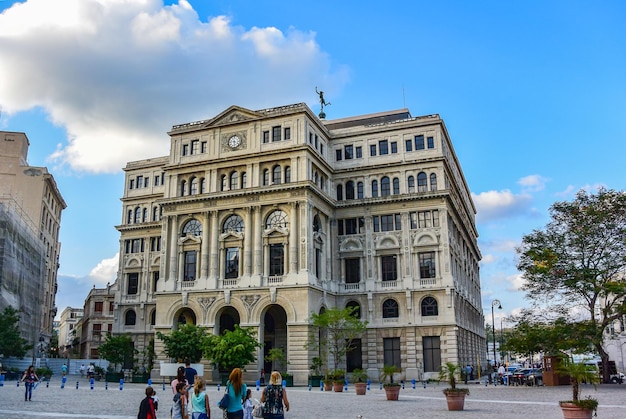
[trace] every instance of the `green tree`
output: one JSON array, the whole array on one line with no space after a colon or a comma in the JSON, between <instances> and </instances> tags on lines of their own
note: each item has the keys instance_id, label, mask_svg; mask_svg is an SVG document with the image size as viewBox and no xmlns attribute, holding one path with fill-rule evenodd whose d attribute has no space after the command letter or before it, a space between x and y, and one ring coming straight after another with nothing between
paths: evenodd
<instances>
[{"instance_id":1,"label":"green tree","mask_svg":"<svg viewBox=\"0 0 626 419\"><path fill-rule=\"evenodd\" d=\"M311 312L310 321L313 327L306 344L306 347L313 350L318 350L322 354L329 353L332 357L335 369L338 369L344 357L352 347L353 341L361 335L366 329L367 325L367 321L360 320L356 315L359 309L358 307L347 307L343 309L335 308L330 308L319 314Z\"/></svg>"},{"instance_id":2,"label":"green tree","mask_svg":"<svg viewBox=\"0 0 626 419\"><path fill-rule=\"evenodd\" d=\"M29 345L26 339L22 338L19 329L19 311L8 305L1 314L0 312L0 356L7 357L13 357L23 358L27 351L33 347Z\"/></svg>"},{"instance_id":3,"label":"green tree","mask_svg":"<svg viewBox=\"0 0 626 419\"><path fill-rule=\"evenodd\" d=\"M229 371L234 368L238 367L243 369L246 365L255 361L257 349L263 346L257 340L255 331L251 328L242 328L235 324L235 331L226 330L222 335L210 335L206 340L204 351L205 357L218 367L222 371Z\"/></svg>"},{"instance_id":4,"label":"green tree","mask_svg":"<svg viewBox=\"0 0 626 419\"><path fill-rule=\"evenodd\" d=\"M183 362L187 360L192 363L198 363L202 358L204 349L206 345L207 336L205 328L191 324L183 324L177 329L166 335L161 332L156 333L157 337L163 341L165 346L165 352L167 356L179 362Z\"/></svg>"},{"instance_id":5,"label":"green tree","mask_svg":"<svg viewBox=\"0 0 626 419\"><path fill-rule=\"evenodd\" d=\"M52 333L49 346L47 348L47 353L48 357L53 358L58 358L59 356L59 351L58 332L55 330L53 330Z\"/></svg>"},{"instance_id":6,"label":"green tree","mask_svg":"<svg viewBox=\"0 0 626 419\"><path fill-rule=\"evenodd\" d=\"M134 348L134 344L130 335L130 334L112 336L111 334L107 334L105 341L98 349L99 355L110 362L114 367L119 366L122 368L124 364L128 364L133 362L134 356L137 352Z\"/></svg>"},{"instance_id":7,"label":"green tree","mask_svg":"<svg viewBox=\"0 0 626 419\"><path fill-rule=\"evenodd\" d=\"M536 230L523 237L521 246L517 249L520 259L518 265L525 281L523 288L536 309L553 315L552 319L561 318L568 323L577 323L581 326L575 330L586 340L591 342L603 361L603 377L608 382L608 354L603 347L603 334L611 323L626 314L626 284L624 276L626 271L626 193L601 188L596 195L581 190L572 202L555 202L550 209L551 218L544 229Z\"/></svg>"}]
</instances>

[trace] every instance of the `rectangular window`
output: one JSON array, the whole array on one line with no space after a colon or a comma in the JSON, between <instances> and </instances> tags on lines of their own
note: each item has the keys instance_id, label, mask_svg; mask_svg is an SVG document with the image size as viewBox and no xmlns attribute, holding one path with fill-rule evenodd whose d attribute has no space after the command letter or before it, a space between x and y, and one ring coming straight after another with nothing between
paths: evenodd
<instances>
[{"instance_id":1,"label":"rectangular window","mask_svg":"<svg viewBox=\"0 0 626 419\"><path fill-rule=\"evenodd\" d=\"M348 350L346 354L346 372L352 372L356 369L362 369L362 343L361 339L353 339L348 347Z\"/></svg>"},{"instance_id":2,"label":"rectangular window","mask_svg":"<svg viewBox=\"0 0 626 419\"><path fill-rule=\"evenodd\" d=\"M161 249L161 238L159 237L151 237L150 240L150 250L154 252L156 251L160 251Z\"/></svg>"},{"instance_id":3,"label":"rectangular window","mask_svg":"<svg viewBox=\"0 0 626 419\"><path fill-rule=\"evenodd\" d=\"M406 140L405 141L405 150L408 152L412 151L412 140L408 139Z\"/></svg>"},{"instance_id":4,"label":"rectangular window","mask_svg":"<svg viewBox=\"0 0 626 419\"><path fill-rule=\"evenodd\" d=\"M97 312L102 313L103 311L103 302L99 301L94 303L94 311Z\"/></svg>"},{"instance_id":5,"label":"rectangular window","mask_svg":"<svg viewBox=\"0 0 626 419\"><path fill-rule=\"evenodd\" d=\"M269 274L272 276L279 276L284 274L284 253L283 244L270 244L270 270Z\"/></svg>"},{"instance_id":6,"label":"rectangular window","mask_svg":"<svg viewBox=\"0 0 626 419\"><path fill-rule=\"evenodd\" d=\"M397 258L395 254L391 256L382 256L381 259L382 281L391 281L397 279Z\"/></svg>"},{"instance_id":7,"label":"rectangular window","mask_svg":"<svg viewBox=\"0 0 626 419\"><path fill-rule=\"evenodd\" d=\"M128 283L127 286L127 294L132 295L136 295L138 292L138 282L139 274L137 273L128 273L127 276Z\"/></svg>"},{"instance_id":8,"label":"rectangular window","mask_svg":"<svg viewBox=\"0 0 626 419\"><path fill-rule=\"evenodd\" d=\"M207 143L206 141L202 141L201 144L201 153L203 153L203 154L207 152Z\"/></svg>"},{"instance_id":9,"label":"rectangular window","mask_svg":"<svg viewBox=\"0 0 626 419\"><path fill-rule=\"evenodd\" d=\"M131 253L140 253L142 250L142 240L140 239L133 239L132 242L132 246Z\"/></svg>"},{"instance_id":10,"label":"rectangular window","mask_svg":"<svg viewBox=\"0 0 626 419\"><path fill-rule=\"evenodd\" d=\"M281 126L276 126L272 127L272 142L276 142L281 141Z\"/></svg>"},{"instance_id":11,"label":"rectangular window","mask_svg":"<svg viewBox=\"0 0 626 419\"><path fill-rule=\"evenodd\" d=\"M391 142L390 144L391 148L391 152L392 154L396 154L398 152L397 143L398 142Z\"/></svg>"},{"instance_id":12,"label":"rectangular window","mask_svg":"<svg viewBox=\"0 0 626 419\"><path fill-rule=\"evenodd\" d=\"M418 254L419 260L420 278L436 278L435 261L435 252L424 252Z\"/></svg>"},{"instance_id":13,"label":"rectangular window","mask_svg":"<svg viewBox=\"0 0 626 419\"><path fill-rule=\"evenodd\" d=\"M424 145L424 136L422 135L417 135L419 136L415 136L415 149L418 150L422 150L425 148Z\"/></svg>"},{"instance_id":14,"label":"rectangular window","mask_svg":"<svg viewBox=\"0 0 626 419\"><path fill-rule=\"evenodd\" d=\"M380 215L381 223L381 231L385 232L386 231L393 231L394 229L394 219L393 215L382 215L381 217Z\"/></svg>"},{"instance_id":15,"label":"rectangular window","mask_svg":"<svg viewBox=\"0 0 626 419\"><path fill-rule=\"evenodd\" d=\"M159 186L160 181L160 177L159 175L155 175L154 180L154 184L155 186Z\"/></svg>"},{"instance_id":16,"label":"rectangular window","mask_svg":"<svg viewBox=\"0 0 626 419\"><path fill-rule=\"evenodd\" d=\"M395 337L393 338L383 338L383 351L384 365L388 365L398 367L396 368L401 368L400 347L400 337Z\"/></svg>"},{"instance_id":17,"label":"rectangular window","mask_svg":"<svg viewBox=\"0 0 626 419\"><path fill-rule=\"evenodd\" d=\"M319 139L317 134L315 135L314 144L315 148L318 149Z\"/></svg>"},{"instance_id":18,"label":"rectangular window","mask_svg":"<svg viewBox=\"0 0 626 419\"><path fill-rule=\"evenodd\" d=\"M191 153L192 155L200 153L199 152L199 144L200 146L199 140L192 140L191 143Z\"/></svg>"},{"instance_id":19,"label":"rectangular window","mask_svg":"<svg viewBox=\"0 0 626 419\"><path fill-rule=\"evenodd\" d=\"M342 151L341 149L337 149L336 152L336 161L341 161L342 159Z\"/></svg>"},{"instance_id":20,"label":"rectangular window","mask_svg":"<svg viewBox=\"0 0 626 419\"><path fill-rule=\"evenodd\" d=\"M317 278L322 279L322 267L321 260L322 256L321 249L317 248L315 250L315 273L317 277Z\"/></svg>"},{"instance_id":21,"label":"rectangular window","mask_svg":"<svg viewBox=\"0 0 626 419\"><path fill-rule=\"evenodd\" d=\"M139 175L141 176L137 176L136 181L137 188L142 188L143 184L143 176Z\"/></svg>"},{"instance_id":22,"label":"rectangular window","mask_svg":"<svg viewBox=\"0 0 626 419\"><path fill-rule=\"evenodd\" d=\"M265 143L269 143L269 131L263 131L262 136L262 142Z\"/></svg>"},{"instance_id":23,"label":"rectangular window","mask_svg":"<svg viewBox=\"0 0 626 419\"><path fill-rule=\"evenodd\" d=\"M290 140L291 138L291 134L290 127L285 127L284 130L284 140Z\"/></svg>"},{"instance_id":24,"label":"rectangular window","mask_svg":"<svg viewBox=\"0 0 626 419\"><path fill-rule=\"evenodd\" d=\"M351 145L346 145L344 148L345 159L348 160L348 159L352 159L354 158L353 151L353 146Z\"/></svg>"},{"instance_id":25,"label":"rectangular window","mask_svg":"<svg viewBox=\"0 0 626 419\"><path fill-rule=\"evenodd\" d=\"M356 154L356 158L362 158L362 147L360 146L356 146L355 149Z\"/></svg>"},{"instance_id":26,"label":"rectangular window","mask_svg":"<svg viewBox=\"0 0 626 419\"><path fill-rule=\"evenodd\" d=\"M313 133L309 133L309 143L312 144L313 142Z\"/></svg>"},{"instance_id":27,"label":"rectangular window","mask_svg":"<svg viewBox=\"0 0 626 419\"><path fill-rule=\"evenodd\" d=\"M164 185L165 181L165 174L166 173L162 172L161 177L161 185Z\"/></svg>"},{"instance_id":28,"label":"rectangular window","mask_svg":"<svg viewBox=\"0 0 626 419\"><path fill-rule=\"evenodd\" d=\"M184 144L182 148L182 155L185 156L189 155L189 146L188 144Z\"/></svg>"},{"instance_id":29,"label":"rectangular window","mask_svg":"<svg viewBox=\"0 0 626 419\"><path fill-rule=\"evenodd\" d=\"M360 271L360 258L346 258L344 263L345 269L345 283L359 283L361 278Z\"/></svg>"},{"instance_id":30,"label":"rectangular window","mask_svg":"<svg viewBox=\"0 0 626 419\"><path fill-rule=\"evenodd\" d=\"M184 254L184 273L183 280L188 281L194 281L196 278L197 251L185 251Z\"/></svg>"},{"instance_id":31,"label":"rectangular window","mask_svg":"<svg viewBox=\"0 0 626 419\"><path fill-rule=\"evenodd\" d=\"M370 144L370 156L376 156L376 145L372 144L371 146Z\"/></svg>"},{"instance_id":32,"label":"rectangular window","mask_svg":"<svg viewBox=\"0 0 626 419\"><path fill-rule=\"evenodd\" d=\"M152 276L153 280L152 283L153 283L152 287L152 291L155 292L157 291L157 284L160 277L160 273L159 271L155 271Z\"/></svg>"},{"instance_id":33,"label":"rectangular window","mask_svg":"<svg viewBox=\"0 0 626 419\"><path fill-rule=\"evenodd\" d=\"M382 140L380 141L379 142L379 154L381 155L385 155L389 154L389 150L388 141L386 140Z\"/></svg>"},{"instance_id":34,"label":"rectangular window","mask_svg":"<svg viewBox=\"0 0 626 419\"><path fill-rule=\"evenodd\" d=\"M239 278L239 248L226 248L226 255L225 278Z\"/></svg>"},{"instance_id":35,"label":"rectangular window","mask_svg":"<svg viewBox=\"0 0 626 419\"><path fill-rule=\"evenodd\" d=\"M134 189L135 180L133 179L131 179L129 185L129 189Z\"/></svg>"},{"instance_id":36,"label":"rectangular window","mask_svg":"<svg viewBox=\"0 0 626 419\"><path fill-rule=\"evenodd\" d=\"M423 354L424 366L424 372L438 372L441 366L441 361L440 336L424 336L422 339Z\"/></svg>"},{"instance_id":37,"label":"rectangular window","mask_svg":"<svg viewBox=\"0 0 626 419\"><path fill-rule=\"evenodd\" d=\"M101 324L94 323L93 326L93 336L100 336L101 334Z\"/></svg>"},{"instance_id":38,"label":"rectangular window","mask_svg":"<svg viewBox=\"0 0 626 419\"><path fill-rule=\"evenodd\" d=\"M321 154L323 155L324 153L324 143L320 143L320 149L319 147L320 153Z\"/></svg>"},{"instance_id":39,"label":"rectangular window","mask_svg":"<svg viewBox=\"0 0 626 419\"><path fill-rule=\"evenodd\" d=\"M112 323L110 323L107 325L107 329L108 333L111 333L112 331Z\"/></svg>"},{"instance_id":40,"label":"rectangular window","mask_svg":"<svg viewBox=\"0 0 626 419\"><path fill-rule=\"evenodd\" d=\"M427 145L428 149L434 149L434 138L432 137L427 137Z\"/></svg>"},{"instance_id":41,"label":"rectangular window","mask_svg":"<svg viewBox=\"0 0 626 419\"><path fill-rule=\"evenodd\" d=\"M114 310L114 302L109 302L109 314L113 314Z\"/></svg>"},{"instance_id":42,"label":"rectangular window","mask_svg":"<svg viewBox=\"0 0 626 419\"><path fill-rule=\"evenodd\" d=\"M149 177L145 177L144 180L144 187L147 187L145 188L149 187Z\"/></svg>"}]
</instances>

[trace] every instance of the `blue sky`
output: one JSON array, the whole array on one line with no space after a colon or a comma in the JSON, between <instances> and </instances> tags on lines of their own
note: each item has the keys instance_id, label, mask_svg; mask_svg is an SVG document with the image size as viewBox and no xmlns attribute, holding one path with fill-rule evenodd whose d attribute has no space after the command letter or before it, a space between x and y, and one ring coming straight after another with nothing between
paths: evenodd
<instances>
[{"instance_id":1,"label":"blue sky","mask_svg":"<svg viewBox=\"0 0 626 419\"><path fill-rule=\"evenodd\" d=\"M57 307L81 306L89 288L115 281L119 235L113 226L121 224L122 167L129 161L168 154L168 129L175 124L209 118L233 104L256 109L306 101L315 112L319 109L314 87L318 86L332 105L324 109L329 119L408 107L414 116L437 113L444 119L477 206L483 299L486 320L491 323L491 302L498 297L504 309L496 312L496 322L526 306L514 250L523 235L546 224L553 201L572 199L577 190L603 187L624 190L624 157L626 149L626 3L619 1L474 1L397 1L392 4L376 1L292 1L30 0L21 2L0 0L0 130L24 131L30 139L29 164L49 167L69 207L63 214L61 233L62 248Z\"/></svg>"}]
</instances>

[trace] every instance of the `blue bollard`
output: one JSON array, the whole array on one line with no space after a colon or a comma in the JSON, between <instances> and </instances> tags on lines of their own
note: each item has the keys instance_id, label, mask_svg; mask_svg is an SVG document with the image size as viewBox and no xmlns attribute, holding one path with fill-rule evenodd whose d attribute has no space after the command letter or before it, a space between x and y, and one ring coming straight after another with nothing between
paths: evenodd
<instances>
[{"instance_id":1,"label":"blue bollard","mask_svg":"<svg viewBox=\"0 0 626 419\"><path fill-rule=\"evenodd\" d=\"M282 387L285 388L286 388L286 380L282 380Z\"/></svg>"},{"instance_id":2,"label":"blue bollard","mask_svg":"<svg viewBox=\"0 0 626 419\"><path fill-rule=\"evenodd\" d=\"M427 381L425 380L423 380L423 388L426 389L427 385Z\"/></svg>"},{"instance_id":3,"label":"blue bollard","mask_svg":"<svg viewBox=\"0 0 626 419\"><path fill-rule=\"evenodd\" d=\"M256 381L256 391L259 391L260 389L260 381L258 378Z\"/></svg>"},{"instance_id":4,"label":"blue bollard","mask_svg":"<svg viewBox=\"0 0 626 419\"><path fill-rule=\"evenodd\" d=\"M5 376L1 374L0 375L0 387L3 387L4 385L5 380Z\"/></svg>"},{"instance_id":5,"label":"blue bollard","mask_svg":"<svg viewBox=\"0 0 626 419\"><path fill-rule=\"evenodd\" d=\"M403 379L401 382L402 387L400 388L404 389L405 387L405 383Z\"/></svg>"},{"instance_id":6,"label":"blue bollard","mask_svg":"<svg viewBox=\"0 0 626 419\"><path fill-rule=\"evenodd\" d=\"M49 388L49 384L50 380L46 380L46 388Z\"/></svg>"},{"instance_id":7,"label":"blue bollard","mask_svg":"<svg viewBox=\"0 0 626 419\"><path fill-rule=\"evenodd\" d=\"M308 386L308 391L312 391L311 390L312 387L310 383Z\"/></svg>"},{"instance_id":8,"label":"blue bollard","mask_svg":"<svg viewBox=\"0 0 626 419\"><path fill-rule=\"evenodd\" d=\"M323 381L320 381L320 391L324 391L324 386Z\"/></svg>"},{"instance_id":9,"label":"blue bollard","mask_svg":"<svg viewBox=\"0 0 626 419\"><path fill-rule=\"evenodd\" d=\"M152 386L152 380L150 377L148 380L148 386Z\"/></svg>"},{"instance_id":10,"label":"blue bollard","mask_svg":"<svg viewBox=\"0 0 626 419\"><path fill-rule=\"evenodd\" d=\"M165 388L165 383L163 380L162 385L162 389L164 392Z\"/></svg>"},{"instance_id":11,"label":"blue bollard","mask_svg":"<svg viewBox=\"0 0 626 419\"><path fill-rule=\"evenodd\" d=\"M218 382L217 386L217 390L219 393L220 389L220 385Z\"/></svg>"},{"instance_id":12,"label":"blue bollard","mask_svg":"<svg viewBox=\"0 0 626 419\"><path fill-rule=\"evenodd\" d=\"M414 379L412 379L412 389L416 389L416 380Z\"/></svg>"},{"instance_id":13,"label":"blue bollard","mask_svg":"<svg viewBox=\"0 0 626 419\"><path fill-rule=\"evenodd\" d=\"M346 378L344 381L344 390L347 391L348 389L348 381Z\"/></svg>"},{"instance_id":14,"label":"blue bollard","mask_svg":"<svg viewBox=\"0 0 626 419\"><path fill-rule=\"evenodd\" d=\"M108 383L109 382L105 381L105 390L108 390Z\"/></svg>"},{"instance_id":15,"label":"blue bollard","mask_svg":"<svg viewBox=\"0 0 626 419\"><path fill-rule=\"evenodd\" d=\"M381 391L383 387L383 383L381 381L379 384L379 388Z\"/></svg>"},{"instance_id":16,"label":"blue bollard","mask_svg":"<svg viewBox=\"0 0 626 419\"><path fill-rule=\"evenodd\" d=\"M124 390L123 389L124 379L120 379L120 391Z\"/></svg>"},{"instance_id":17,"label":"blue bollard","mask_svg":"<svg viewBox=\"0 0 626 419\"><path fill-rule=\"evenodd\" d=\"M91 378L90 381L90 389L93 390L94 390L94 385L95 381L94 378Z\"/></svg>"},{"instance_id":18,"label":"blue bollard","mask_svg":"<svg viewBox=\"0 0 626 419\"><path fill-rule=\"evenodd\" d=\"M76 385L75 388L78 389L79 387L79 381L76 381Z\"/></svg>"},{"instance_id":19,"label":"blue bollard","mask_svg":"<svg viewBox=\"0 0 626 419\"><path fill-rule=\"evenodd\" d=\"M367 379L367 391L371 390L370 389L370 385L371 383L370 379Z\"/></svg>"}]
</instances>

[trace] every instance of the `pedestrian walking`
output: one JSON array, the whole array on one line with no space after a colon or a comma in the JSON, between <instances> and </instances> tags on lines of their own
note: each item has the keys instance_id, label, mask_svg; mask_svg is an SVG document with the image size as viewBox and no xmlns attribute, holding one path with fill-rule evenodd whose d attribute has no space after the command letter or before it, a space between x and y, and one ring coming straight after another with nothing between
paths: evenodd
<instances>
[{"instance_id":1,"label":"pedestrian walking","mask_svg":"<svg viewBox=\"0 0 626 419\"><path fill-rule=\"evenodd\" d=\"M154 391L152 387L148 386L145 390L146 397L141 401L138 414L136 419L156 419L156 408L155 403L153 397Z\"/></svg>"},{"instance_id":2,"label":"pedestrian walking","mask_svg":"<svg viewBox=\"0 0 626 419\"><path fill-rule=\"evenodd\" d=\"M254 404L252 400L252 393L251 389L247 389L246 395L245 399L243 403L244 415L244 419L253 419L253 414Z\"/></svg>"},{"instance_id":3,"label":"pedestrian walking","mask_svg":"<svg viewBox=\"0 0 626 419\"><path fill-rule=\"evenodd\" d=\"M274 371L271 373L269 385L264 390L261 397L261 402L265 403L263 409L263 418L268 419L284 419L284 412L289 411L290 407L289 400L288 402L286 389L282 388L282 376L278 371Z\"/></svg>"},{"instance_id":4,"label":"pedestrian walking","mask_svg":"<svg viewBox=\"0 0 626 419\"><path fill-rule=\"evenodd\" d=\"M189 360L185 360L185 377L187 381L189 386L193 386L195 381L195 378L198 374L196 369L192 367Z\"/></svg>"},{"instance_id":5,"label":"pedestrian walking","mask_svg":"<svg viewBox=\"0 0 626 419\"><path fill-rule=\"evenodd\" d=\"M195 382L193 388L193 392L190 396L192 412L192 419L210 419L210 411L209 398L205 391L205 383L203 377L196 377Z\"/></svg>"},{"instance_id":6,"label":"pedestrian walking","mask_svg":"<svg viewBox=\"0 0 626 419\"><path fill-rule=\"evenodd\" d=\"M63 364L61 368L62 375L64 378L67 374L67 372L68 368L66 364Z\"/></svg>"},{"instance_id":7,"label":"pedestrian walking","mask_svg":"<svg viewBox=\"0 0 626 419\"><path fill-rule=\"evenodd\" d=\"M185 367L183 366L179 366L177 370L177 375L175 379L171 381L171 385L173 393L175 396L177 393L177 385L180 383L184 383L186 392L189 385L189 383L186 379L185 374Z\"/></svg>"},{"instance_id":8,"label":"pedestrian walking","mask_svg":"<svg viewBox=\"0 0 626 419\"><path fill-rule=\"evenodd\" d=\"M32 364L23 374L21 381L25 383L25 401L31 401L33 388L35 384L39 379Z\"/></svg>"},{"instance_id":9,"label":"pedestrian walking","mask_svg":"<svg viewBox=\"0 0 626 419\"><path fill-rule=\"evenodd\" d=\"M243 419L243 404L242 402L244 397L247 392L247 387L242 378L242 370L239 368L234 368L229 375L229 380L227 384L227 392L229 395L229 402L226 410L227 414L227 419Z\"/></svg>"},{"instance_id":10,"label":"pedestrian walking","mask_svg":"<svg viewBox=\"0 0 626 419\"><path fill-rule=\"evenodd\" d=\"M82 378L83 378L86 371L86 368L84 363L80 366L79 370L81 377Z\"/></svg>"},{"instance_id":11,"label":"pedestrian walking","mask_svg":"<svg viewBox=\"0 0 626 419\"><path fill-rule=\"evenodd\" d=\"M176 384L176 389L177 393L174 395L173 400L174 403L172 407L172 419L189 419L188 413L187 398L187 391L185 382L181 381Z\"/></svg>"}]
</instances>

